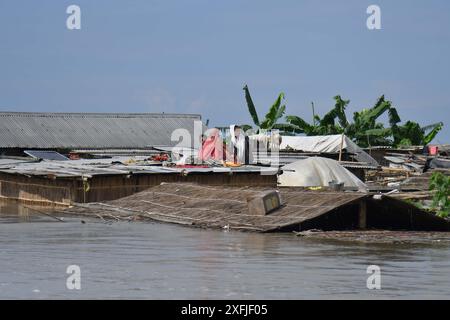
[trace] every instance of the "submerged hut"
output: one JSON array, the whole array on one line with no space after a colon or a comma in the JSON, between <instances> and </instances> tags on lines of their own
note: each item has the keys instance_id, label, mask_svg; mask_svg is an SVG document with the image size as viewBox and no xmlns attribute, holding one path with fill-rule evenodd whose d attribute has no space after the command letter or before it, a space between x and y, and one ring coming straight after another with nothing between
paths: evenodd
<instances>
[{"instance_id":1,"label":"submerged hut","mask_svg":"<svg viewBox=\"0 0 450 320\"><path fill-rule=\"evenodd\" d=\"M272 172L266 168L247 166L236 168L178 168L144 164L133 162L136 157L146 158L165 149L170 150L180 142L172 140L172 133L181 129L193 139L195 131L202 130L201 116L196 114L136 113L43 113L21 112L0 112L0 156L23 156L26 150L33 149L33 154L52 161L40 161L41 159L0 159L0 198L24 201L33 203L69 205L75 202L105 201L127 196L164 182L195 182L200 184L241 186L245 185L276 186L276 170ZM68 159L48 150L61 152L64 156L75 150L77 154L88 153L92 155L117 155L121 157L110 159L77 160L63 161ZM62 161L55 161L55 154Z\"/></svg>"},{"instance_id":2,"label":"submerged hut","mask_svg":"<svg viewBox=\"0 0 450 320\"><path fill-rule=\"evenodd\" d=\"M282 232L318 229L326 231L331 230L347 230L364 229L450 231L450 225L448 221L425 212L410 204L387 196L376 196L365 193L300 190L296 188L285 188L278 190L281 206L275 206L265 211L251 210L249 203L260 197L266 206L266 193L274 190L270 188L246 187L207 186L185 183L164 183L136 194L116 200L106 202L76 205L66 210L65 214L70 214L121 220L146 220L171 223L206 228L215 228L263 232Z\"/></svg>"}]
</instances>

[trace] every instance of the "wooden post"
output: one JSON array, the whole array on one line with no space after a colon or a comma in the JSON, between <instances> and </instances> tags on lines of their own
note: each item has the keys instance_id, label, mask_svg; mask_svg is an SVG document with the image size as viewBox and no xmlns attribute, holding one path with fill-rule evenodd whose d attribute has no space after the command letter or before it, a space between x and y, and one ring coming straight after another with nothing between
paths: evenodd
<instances>
[{"instance_id":1,"label":"wooden post","mask_svg":"<svg viewBox=\"0 0 450 320\"><path fill-rule=\"evenodd\" d=\"M342 161L342 157L343 145L344 139L344 135L342 132L341 141L339 155L339 162Z\"/></svg>"},{"instance_id":2,"label":"wooden post","mask_svg":"<svg viewBox=\"0 0 450 320\"><path fill-rule=\"evenodd\" d=\"M256 164L260 163L259 152L259 148L260 150L259 145L259 140L257 140L257 147L256 149L257 153Z\"/></svg>"},{"instance_id":3,"label":"wooden post","mask_svg":"<svg viewBox=\"0 0 450 320\"><path fill-rule=\"evenodd\" d=\"M249 154L250 150L248 149L250 149L249 144L249 138L246 134L245 139L245 163L246 165L250 164L250 159L249 161L250 157Z\"/></svg>"},{"instance_id":4,"label":"wooden post","mask_svg":"<svg viewBox=\"0 0 450 320\"><path fill-rule=\"evenodd\" d=\"M367 227L367 202L364 200L360 200L359 204L358 221L358 225L359 229L366 229Z\"/></svg>"}]
</instances>

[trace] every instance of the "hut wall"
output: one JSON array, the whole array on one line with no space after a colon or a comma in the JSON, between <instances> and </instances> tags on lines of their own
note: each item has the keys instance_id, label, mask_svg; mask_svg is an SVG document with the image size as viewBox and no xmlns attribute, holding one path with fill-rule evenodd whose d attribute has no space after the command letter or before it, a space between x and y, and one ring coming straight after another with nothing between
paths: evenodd
<instances>
[{"instance_id":1,"label":"hut wall","mask_svg":"<svg viewBox=\"0 0 450 320\"><path fill-rule=\"evenodd\" d=\"M73 179L55 179L43 177L32 177L21 175L15 175L0 173L0 198L14 200L18 200L46 205L59 204L69 204L75 201L75 190L81 182Z\"/></svg>"},{"instance_id":2,"label":"hut wall","mask_svg":"<svg viewBox=\"0 0 450 320\"><path fill-rule=\"evenodd\" d=\"M358 229L358 219L359 203L351 203L341 207L336 208L333 210L317 217L303 222L295 229L288 231L302 231L314 229L319 229L323 231L338 230L353 230Z\"/></svg>"},{"instance_id":3,"label":"hut wall","mask_svg":"<svg viewBox=\"0 0 450 320\"><path fill-rule=\"evenodd\" d=\"M0 198L33 202L41 204L64 204L69 205L74 202L96 202L116 199L127 196L164 182L191 182L209 185L244 186L276 187L277 181L276 175L262 175L256 172L241 172L232 174L224 173L190 173L186 175L175 173L168 174L160 173L127 175L98 175L91 178L85 183L79 178L52 178L33 176L29 176L0 173Z\"/></svg>"},{"instance_id":4,"label":"hut wall","mask_svg":"<svg viewBox=\"0 0 450 320\"><path fill-rule=\"evenodd\" d=\"M368 228L374 229L393 230L435 231L450 231L450 223L444 224L441 219L431 214L425 214L419 209L407 203L400 200L388 197L384 197L383 201L371 199L368 200L367 207L367 222Z\"/></svg>"}]
</instances>

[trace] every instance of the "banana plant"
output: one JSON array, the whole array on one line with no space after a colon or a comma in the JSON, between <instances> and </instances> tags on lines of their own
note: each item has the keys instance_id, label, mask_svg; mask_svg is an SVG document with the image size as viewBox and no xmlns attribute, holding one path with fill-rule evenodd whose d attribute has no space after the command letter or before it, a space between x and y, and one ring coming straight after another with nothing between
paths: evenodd
<instances>
[{"instance_id":1,"label":"banana plant","mask_svg":"<svg viewBox=\"0 0 450 320\"><path fill-rule=\"evenodd\" d=\"M426 145L431 142L443 127L443 123L441 122L421 127L417 122L409 121L400 125L401 120L397 110L393 105L391 101L386 100L384 95L380 96L373 107L356 112L354 112L352 122L349 122L346 115L346 108L351 100L345 100L339 95L334 97L335 102L334 107L321 118L314 113L312 124L297 115L288 115L285 117L286 123L278 123L285 111L285 106L280 104L284 98L284 94L282 92L270 109L263 121L260 121L247 86L244 86L245 96L247 103L248 109L255 125L260 129L278 129L282 130L284 134L304 134L309 136L320 135L345 134L355 142L362 147L367 147L372 145L391 146L416 145ZM386 127L378 119L387 112L390 127Z\"/></svg>"},{"instance_id":2,"label":"banana plant","mask_svg":"<svg viewBox=\"0 0 450 320\"><path fill-rule=\"evenodd\" d=\"M439 122L437 123L425 126L421 128L424 134L423 143L425 145L429 144L436 136L442 129L444 125L443 122Z\"/></svg>"},{"instance_id":3,"label":"banana plant","mask_svg":"<svg viewBox=\"0 0 450 320\"><path fill-rule=\"evenodd\" d=\"M252 118L254 124L258 130L261 129L271 130L272 129L280 129L284 126L278 122L283 116L285 114L286 106L282 103L285 97L283 92L280 93L275 101L269 109L268 113L265 115L264 119L260 120L251 96L247 85L244 85L243 89L245 93L245 97L247 104L248 110ZM241 125L245 129L251 128L251 125Z\"/></svg>"},{"instance_id":4,"label":"banana plant","mask_svg":"<svg viewBox=\"0 0 450 320\"><path fill-rule=\"evenodd\" d=\"M335 102L335 106L321 119L319 119L319 126L335 126L335 120L337 119L340 127L343 130L348 127L349 124L346 115L345 110L351 100L343 100L340 95L334 97Z\"/></svg>"},{"instance_id":5,"label":"banana plant","mask_svg":"<svg viewBox=\"0 0 450 320\"><path fill-rule=\"evenodd\" d=\"M344 100L339 96L335 96L335 105L322 119L318 115L314 115L313 123L311 124L299 117L294 115L290 115L286 116L286 124L283 124L283 128L286 132L297 133L303 133L307 135L326 135L343 133L348 124L347 118L345 112L345 107L349 104L350 100ZM336 119L338 120L338 124L336 123Z\"/></svg>"},{"instance_id":6,"label":"banana plant","mask_svg":"<svg viewBox=\"0 0 450 320\"><path fill-rule=\"evenodd\" d=\"M382 123L376 121L386 112L388 112L390 124L396 126L400 119L398 115L397 110L393 107L391 102L386 100L384 94L377 99L375 105L371 108L362 110L353 114L353 123L349 124L345 131L345 134L354 140L359 146L366 147L372 145L391 145L392 141L389 137L392 133L391 129L386 129Z\"/></svg>"},{"instance_id":7,"label":"banana plant","mask_svg":"<svg viewBox=\"0 0 450 320\"><path fill-rule=\"evenodd\" d=\"M404 125L400 125L401 120L396 109L390 101L386 100L384 95L380 96L372 108L364 109L353 114L353 122L348 122L345 111L350 101L344 100L339 95L334 97L335 103L334 107L322 118L316 115L312 124L297 116L291 115L286 116L285 130L294 134L303 133L307 135L327 135L344 133L359 145L365 147L372 145L424 145L430 143L442 128L443 124L439 123L423 127L416 123L411 121L406 122ZM378 119L387 112L390 127L386 128Z\"/></svg>"},{"instance_id":8,"label":"banana plant","mask_svg":"<svg viewBox=\"0 0 450 320\"><path fill-rule=\"evenodd\" d=\"M443 123L441 122L429 125L422 127L417 123L412 121L407 121L404 125L398 126L397 132L393 132L394 140L396 144L400 146L421 145L426 145L430 143L435 137L443 127Z\"/></svg>"},{"instance_id":9,"label":"banana plant","mask_svg":"<svg viewBox=\"0 0 450 320\"><path fill-rule=\"evenodd\" d=\"M391 143L379 144L380 145L392 145L400 147L416 145L414 146L428 145L435 137L443 127L443 123L441 122L429 125L422 127L417 123L412 121L408 121L403 125L393 125L389 128L384 128L369 130L365 133L373 139L375 137L392 137Z\"/></svg>"}]
</instances>

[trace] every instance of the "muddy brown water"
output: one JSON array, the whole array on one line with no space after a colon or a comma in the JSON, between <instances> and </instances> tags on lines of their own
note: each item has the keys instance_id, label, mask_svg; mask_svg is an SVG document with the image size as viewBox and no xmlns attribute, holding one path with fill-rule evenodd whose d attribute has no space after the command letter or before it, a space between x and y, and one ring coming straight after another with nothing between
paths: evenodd
<instances>
[{"instance_id":1,"label":"muddy brown water","mask_svg":"<svg viewBox=\"0 0 450 320\"><path fill-rule=\"evenodd\" d=\"M307 298L330 299L397 299L430 298L445 299L450 297L450 243L417 244L376 244L300 238L290 234L264 234L205 230L167 224L126 222L105 223L99 220L63 217L63 222L15 204L0 203L0 298L5 299L90 299L109 298L138 299L302 299ZM378 265L381 269L381 290L369 290L366 285L368 265ZM79 265L81 289L67 289L66 282L69 276L66 272L69 265Z\"/></svg>"}]
</instances>

